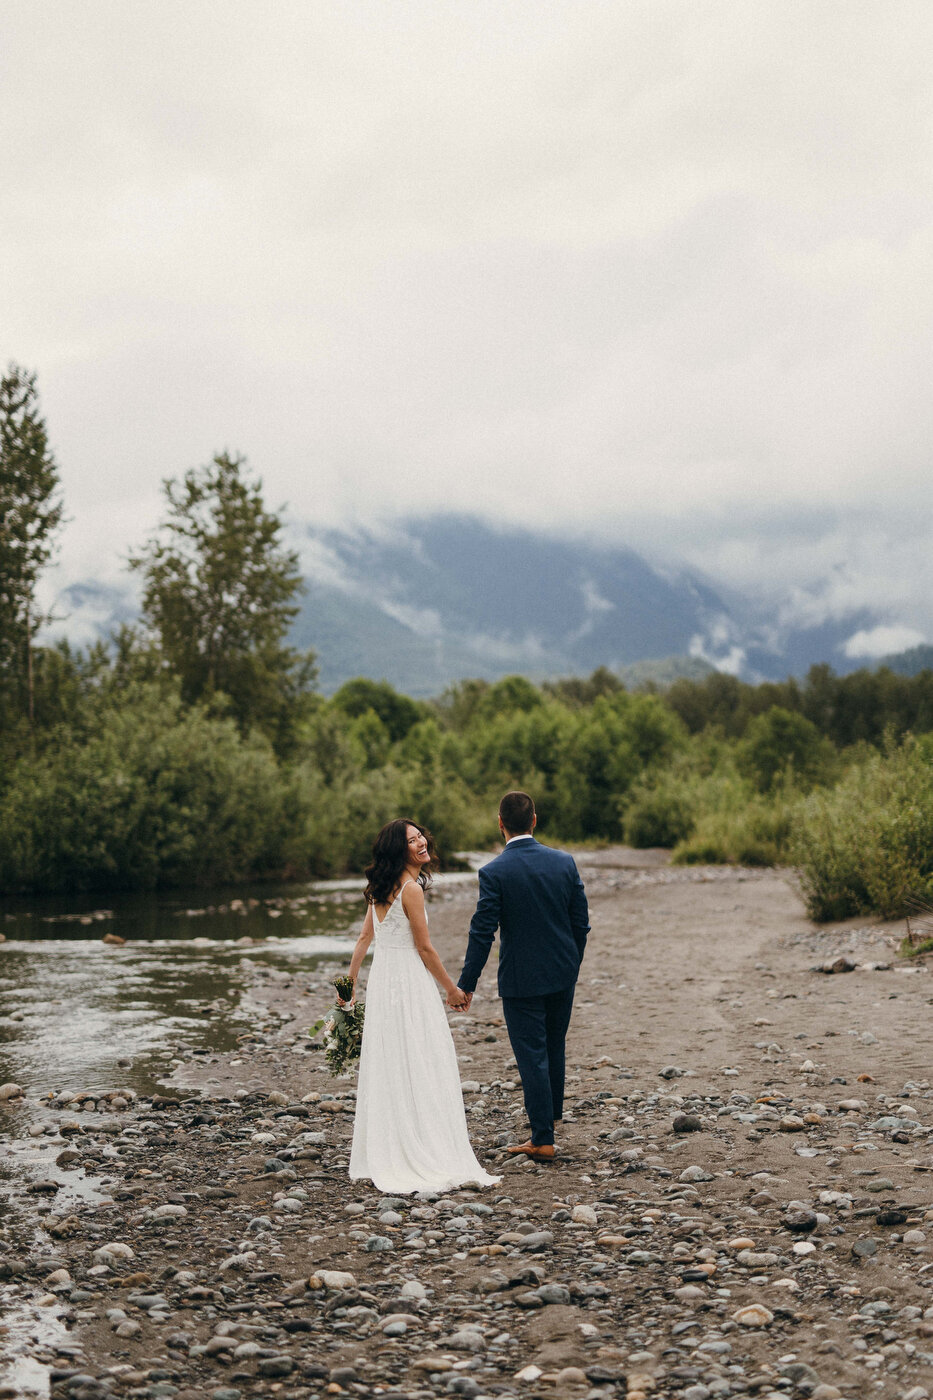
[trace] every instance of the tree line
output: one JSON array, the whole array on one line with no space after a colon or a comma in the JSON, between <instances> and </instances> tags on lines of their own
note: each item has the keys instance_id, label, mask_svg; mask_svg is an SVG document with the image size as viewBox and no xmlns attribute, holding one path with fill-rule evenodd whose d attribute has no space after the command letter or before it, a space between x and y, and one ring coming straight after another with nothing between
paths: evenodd
<instances>
[{"instance_id":1,"label":"tree line","mask_svg":"<svg viewBox=\"0 0 933 1400\"><path fill-rule=\"evenodd\" d=\"M59 476L39 409L35 376L12 365L0 385L0 891L151 888L254 878L326 876L361 870L375 829L401 813L430 826L448 863L458 850L488 846L496 837L494 814L501 791L518 786L534 793L545 840L671 847L678 862L796 863L817 917L897 909L933 891L933 671L906 678L883 669L838 676L827 666L813 667L804 680L752 685L722 674L629 692L610 670L536 685L522 676L459 682L433 701L416 701L378 680L357 677L328 699L317 692L314 656L291 648L288 637L302 583L297 555L285 545L283 513L268 510L259 481L242 458L226 453L163 483L164 518L127 560L140 582L141 620L86 650L42 642L37 587L65 523Z\"/></svg>"}]
</instances>

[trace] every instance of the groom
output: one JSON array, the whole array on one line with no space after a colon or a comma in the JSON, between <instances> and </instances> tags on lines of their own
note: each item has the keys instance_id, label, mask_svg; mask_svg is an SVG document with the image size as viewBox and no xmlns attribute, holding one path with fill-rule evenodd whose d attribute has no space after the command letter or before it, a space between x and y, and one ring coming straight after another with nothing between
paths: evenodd
<instances>
[{"instance_id":1,"label":"groom","mask_svg":"<svg viewBox=\"0 0 933 1400\"><path fill-rule=\"evenodd\" d=\"M501 798L498 823L506 844L503 853L479 870L480 897L470 927L466 957L458 986L467 993L466 1011L488 957L497 927L500 934L498 986L511 1045L516 1059L531 1129L530 1140L507 1150L546 1162L554 1157L554 1123L562 1118L565 1069L565 1038L570 1019L575 986L589 930L587 899L574 860L566 853L540 845L532 834L537 821L533 800L525 792L513 791Z\"/></svg>"}]
</instances>

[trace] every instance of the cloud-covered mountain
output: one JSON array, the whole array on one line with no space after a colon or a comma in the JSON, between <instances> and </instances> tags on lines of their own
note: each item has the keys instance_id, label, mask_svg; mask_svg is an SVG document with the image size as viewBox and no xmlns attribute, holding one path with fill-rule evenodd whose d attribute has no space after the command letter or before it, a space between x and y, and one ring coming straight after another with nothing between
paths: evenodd
<instances>
[{"instance_id":1,"label":"cloud-covered mountain","mask_svg":"<svg viewBox=\"0 0 933 1400\"><path fill-rule=\"evenodd\" d=\"M292 631L293 644L317 652L322 690L329 693L350 677L363 674L384 679L413 695L434 696L456 679L520 672L537 679L586 674L604 665L634 681L660 672L644 664L665 659L664 679L712 666L755 680L803 674L812 663L825 661L842 673L858 663L845 654L846 641L877 626L879 619L864 609L813 624L793 620L807 613L788 602L767 604L721 587L691 570L657 567L630 548L575 541L512 528L497 530L471 517L442 514L381 530L307 530L300 545L308 586ZM89 581L65 590L58 603L58 614L71 613L62 630L83 642L134 616L132 595Z\"/></svg>"},{"instance_id":2,"label":"cloud-covered mountain","mask_svg":"<svg viewBox=\"0 0 933 1400\"><path fill-rule=\"evenodd\" d=\"M365 671L417 694L435 694L453 679L468 676L495 676L517 671L536 677L587 674L601 664L620 672L636 663L670 657L693 658L756 680L804 672L812 662L827 661L840 671L853 667L841 649L852 633L874 621L863 611L808 627L780 620L775 611L719 588L693 571L658 568L630 548L590 544L514 529L496 530L469 516L435 516L383 531L309 531L304 555L309 588L294 629L295 641L318 651L323 689L330 690L348 676Z\"/></svg>"}]
</instances>

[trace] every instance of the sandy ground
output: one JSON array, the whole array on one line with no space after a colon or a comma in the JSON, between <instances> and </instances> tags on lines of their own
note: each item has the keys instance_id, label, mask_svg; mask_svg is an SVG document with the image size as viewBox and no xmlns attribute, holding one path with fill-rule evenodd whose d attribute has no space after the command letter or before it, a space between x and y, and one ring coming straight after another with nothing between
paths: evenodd
<instances>
[{"instance_id":1,"label":"sandy ground","mask_svg":"<svg viewBox=\"0 0 933 1400\"><path fill-rule=\"evenodd\" d=\"M476 1151L504 1177L500 1187L435 1201L390 1203L346 1176L354 1083L331 1079L303 1033L329 1001L326 979L256 973L257 1033L237 1054L192 1062L177 1073L180 1104L138 1105L120 1121L142 1125L124 1141L112 1201L89 1210L56 1240L46 1215L40 1244L22 1249L16 1288L34 1302L52 1265L66 1267L77 1302L61 1284L62 1314L76 1348L68 1358L37 1346L38 1359L53 1360L55 1391L85 1400L110 1394L201 1396L362 1394L683 1395L693 1400L729 1394L922 1397L933 1390L933 1093L929 1085L931 980L926 966L905 965L894 956L904 926L810 925L792 877L773 872L669 869L656 857L613 850L581 858L593 923L569 1037L567 1112L552 1167L504 1158L502 1145L527 1133L490 965L468 1016L451 1017ZM473 898L470 888L448 887L430 901L431 934L450 971L459 970ZM129 1242L135 1256L92 1274L94 1250L113 1240ZM814 967L844 955L856 970L827 975ZM175 1201L185 1216L157 1218L152 1211ZM114 1306L129 1320L129 1336L117 1337ZM325 1271L349 1272L353 1281L321 1283ZM95 1140L91 1114L80 1137Z\"/></svg>"}]
</instances>

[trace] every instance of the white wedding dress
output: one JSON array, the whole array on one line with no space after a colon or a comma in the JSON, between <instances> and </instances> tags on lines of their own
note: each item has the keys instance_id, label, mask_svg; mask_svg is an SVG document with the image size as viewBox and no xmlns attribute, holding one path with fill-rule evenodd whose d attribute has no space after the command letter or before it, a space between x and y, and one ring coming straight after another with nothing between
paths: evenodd
<instances>
[{"instance_id":1,"label":"white wedding dress","mask_svg":"<svg viewBox=\"0 0 933 1400\"><path fill-rule=\"evenodd\" d=\"M383 1193L443 1192L470 1182L489 1187L500 1180L481 1169L469 1142L456 1051L436 982L418 955L400 892L380 922L373 908L374 953L366 991L365 1014L349 1175L353 1179L370 1179Z\"/></svg>"}]
</instances>

